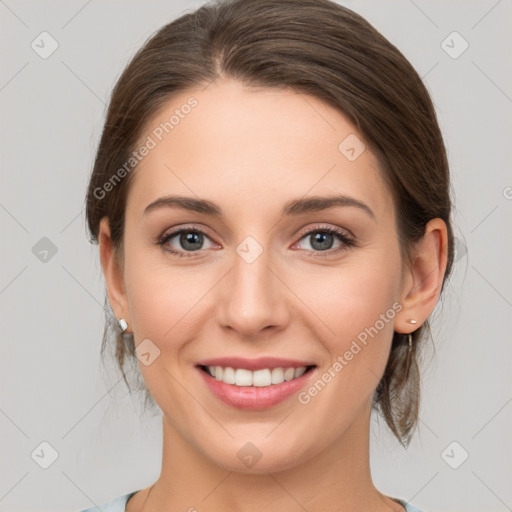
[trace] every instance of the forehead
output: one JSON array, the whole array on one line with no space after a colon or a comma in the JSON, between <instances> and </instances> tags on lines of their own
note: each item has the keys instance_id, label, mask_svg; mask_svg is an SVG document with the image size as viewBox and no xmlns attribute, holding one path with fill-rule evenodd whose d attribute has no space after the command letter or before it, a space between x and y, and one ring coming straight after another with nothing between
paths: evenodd
<instances>
[{"instance_id":1,"label":"forehead","mask_svg":"<svg viewBox=\"0 0 512 512\"><path fill-rule=\"evenodd\" d=\"M243 211L278 210L292 196L344 194L367 202L378 216L393 211L391 196L381 176L377 160L364 144L356 129L343 114L316 98L287 89L267 88L248 88L235 81L222 81L206 87L184 91L167 102L147 124L140 138L139 146L151 140L151 148L137 166L128 201L129 205L142 211L145 205L168 192L208 198L227 205L224 210L239 214Z\"/></svg>"}]
</instances>

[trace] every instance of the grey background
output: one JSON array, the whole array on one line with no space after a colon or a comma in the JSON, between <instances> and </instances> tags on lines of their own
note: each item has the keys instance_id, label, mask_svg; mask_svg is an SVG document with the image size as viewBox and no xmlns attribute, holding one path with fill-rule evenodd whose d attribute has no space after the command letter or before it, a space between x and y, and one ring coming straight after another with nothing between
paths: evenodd
<instances>
[{"instance_id":1,"label":"grey background","mask_svg":"<svg viewBox=\"0 0 512 512\"><path fill-rule=\"evenodd\" d=\"M178 15L202 5L203 1L0 1L1 72L0 81L1 119L0 237L1 407L0 511L65 511L89 507L151 484L159 475L161 451L161 417L142 414L141 407L134 405L113 366L102 372L99 359L103 322L104 286L96 247L88 244L85 227L84 195L110 92L123 67L151 33ZM511 242L512 178L511 171L511 1L352 1L340 2L363 15L405 54L422 76L434 100L448 150L455 194L455 230L459 241L454 275L434 316L436 354L423 373L423 396L419 430L407 451L400 447L378 417L372 420L371 463L375 484L382 492L408 500L425 511L512 511L511 402ZM45 60L30 47L42 31L48 31L60 46ZM469 48L455 60L440 45L455 30L469 43ZM37 464L50 454L40 442L47 441L59 455L47 470ZM42 256L43 236L52 241L58 251ZM461 42L448 40L456 52ZM460 465L465 450L470 456Z\"/></svg>"}]
</instances>

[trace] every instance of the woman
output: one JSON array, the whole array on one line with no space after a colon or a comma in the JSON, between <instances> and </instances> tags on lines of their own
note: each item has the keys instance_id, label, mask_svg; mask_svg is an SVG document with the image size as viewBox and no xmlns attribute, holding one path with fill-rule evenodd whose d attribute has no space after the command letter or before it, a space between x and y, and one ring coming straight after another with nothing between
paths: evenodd
<instances>
[{"instance_id":1,"label":"woman","mask_svg":"<svg viewBox=\"0 0 512 512\"><path fill-rule=\"evenodd\" d=\"M403 55L359 15L328 0L236 0L207 5L164 26L144 45L124 71L113 92L88 191L87 215L92 241L97 241L110 305L119 324L115 350L122 373L127 361L138 360L148 396L163 412L163 451L161 475L153 485L122 496L101 507L105 511L149 512L179 510L296 511L419 511L411 503L379 492L372 482L369 461L369 429L371 409L379 410L397 439L406 447L419 419L419 357L430 317L454 262L448 163L433 105L421 79Z\"/></svg>"}]
</instances>

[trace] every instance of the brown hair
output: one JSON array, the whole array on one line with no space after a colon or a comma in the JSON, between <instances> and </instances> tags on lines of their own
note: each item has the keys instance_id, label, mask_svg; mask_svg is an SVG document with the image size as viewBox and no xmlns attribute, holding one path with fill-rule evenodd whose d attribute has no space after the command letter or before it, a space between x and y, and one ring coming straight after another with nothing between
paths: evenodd
<instances>
[{"instance_id":1,"label":"brown hair","mask_svg":"<svg viewBox=\"0 0 512 512\"><path fill-rule=\"evenodd\" d=\"M432 101L420 77L400 51L358 14L329 0L222 0L205 5L165 25L150 38L129 63L114 87L86 198L86 214L92 242L97 243L100 219L109 218L112 242L121 262L126 199L134 173L125 171L104 198L105 185L130 158L144 127L152 117L174 94L225 77L235 79L248 86L263 87L284 87L317 97L344 114L356 127L368 148L375 154L395 204L397 229L402 256L410 262L410 248L424 236L425 224L433 218L441 218L446 224L448 232L448 261L442 288L451 269L454 256L448 160ZM394 332L388 365L374 395L373 407L379 408L392 432L402 444L407 444L417 423L420 397L419 345L430 325L427 321L414 332L412 358L408 357L407 335ZM136 361L133 335L122 335L113 315L108 314L103 339L102 354L113 330L116 338L116 359L128 388L124 367L126 360Z\"/></svg>"}]
</instances>

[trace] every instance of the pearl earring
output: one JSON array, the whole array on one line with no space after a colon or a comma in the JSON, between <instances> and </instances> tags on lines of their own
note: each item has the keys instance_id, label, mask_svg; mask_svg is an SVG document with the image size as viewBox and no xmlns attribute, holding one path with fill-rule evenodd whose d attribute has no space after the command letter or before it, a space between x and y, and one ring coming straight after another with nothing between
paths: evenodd
<instances>
[{"instance_id":1,"label":"pearl earring","mask_svg":"<svg viewBox=\"0 0 512 512\"><path fill-rule=\"evenodd\" d=\"M123 334L126 330L128 326L128 325L125 319L123 318L121 318L118 322L123 332Z\"/></svg>"},{"instance_id":2,"label":"pearl earring","mask_svg":"<svg viewBox=\"0 0 512 512\"><path fill-rule=\"evenodd\" d=\"M408 322L412 324L417 324L417 321L414 319L409 319Z\"/></svg>"}]
</instances>

